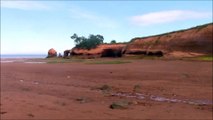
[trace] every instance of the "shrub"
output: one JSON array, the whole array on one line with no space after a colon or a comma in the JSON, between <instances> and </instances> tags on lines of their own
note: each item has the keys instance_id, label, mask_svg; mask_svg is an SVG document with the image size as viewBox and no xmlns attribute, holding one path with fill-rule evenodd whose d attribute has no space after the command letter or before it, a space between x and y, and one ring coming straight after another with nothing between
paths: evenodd
<instances>
[{"instance_id":1,"label":"shrub","mask_svg":"<svg viewBox=\"0 0 213 120\"><path fill-rule=\"evenodd\" d=\"M109 43L114 44L118 43L115 41L117 40L113 40Z\"/></svg>"},{"instance_id":2,"label":"shrub","mask_svg":"<svg viewBox=\"0 0 213 120\"><path fill-rule=\"evenodd\" d=\"M72 40L73 38L76 45L75 47L77 48L86 49L91 50L89 49L95 48L100 44L102 44L104 39L105 38L101 35L94 35L92 34L88 36L90 37L86 38L84 36L80 37L79 38L77 34L73 34L71 37Z\"/></svg>"}]
</instances>

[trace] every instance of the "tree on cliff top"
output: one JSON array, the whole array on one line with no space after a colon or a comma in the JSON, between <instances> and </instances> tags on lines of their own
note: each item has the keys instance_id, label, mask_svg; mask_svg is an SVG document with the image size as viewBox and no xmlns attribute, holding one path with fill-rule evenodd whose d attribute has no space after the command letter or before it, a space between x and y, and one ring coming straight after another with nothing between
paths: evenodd
<instances>
[{"instance_id":1,"label":"tree on cliff top","mask_svg":"<svg viewBox=\"0 0 213 120\"><path fill-rule=\"evenodd\" d=\"M117 43L116 40L112 40L110 43L111 44L116 44Z\"/></svg>"},{"instance_id":2,"label":"tree on cliff top","mask_svg":"<svg viewBox=\"0 0 213 120\"><path fill-rule=\"evenodd\" d=\"M101 35L94 35L92 34L88 36L90 37L86 38L84 36L80 37L76 34L74 33L71 37L71 39L73 39L76 45L75 47L77 48L86 49L91 50L89 49L95 48L100 44L102 44L104 39L105 38Z\"/></svg>"}]
</instances>

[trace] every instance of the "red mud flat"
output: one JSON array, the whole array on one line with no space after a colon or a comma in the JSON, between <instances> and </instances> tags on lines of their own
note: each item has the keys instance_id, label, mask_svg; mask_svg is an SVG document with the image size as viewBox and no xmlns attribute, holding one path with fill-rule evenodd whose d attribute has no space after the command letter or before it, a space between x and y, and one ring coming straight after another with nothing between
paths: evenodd
<instances>
[{"instance_id":1,"label":"red mud flat","mask_svg":"<svg viewBox=\"0 0 213 120\"><path fill-rule=\"evenodd\" d=\"M212 119L212 62L190 61L181 61L177 60L173 61L153 60L133 60L129 63L121 64L86 64L82 62L61 63L49 64L3 63L1 63L1 110L0 112L1 120L6 119L90 119L147 119L151 120L162 119L166 119L170 120L175 119L195 120L197 119L201 120ZM110 109L111 104L118 101L126 101L131 104L126 105L124 109Z\"/></svg>"}]
</instances>

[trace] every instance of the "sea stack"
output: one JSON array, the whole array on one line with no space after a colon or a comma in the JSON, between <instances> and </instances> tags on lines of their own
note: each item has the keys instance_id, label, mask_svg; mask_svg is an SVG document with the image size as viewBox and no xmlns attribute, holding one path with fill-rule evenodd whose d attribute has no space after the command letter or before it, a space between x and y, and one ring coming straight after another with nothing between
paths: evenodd
<instances>
[{"instance_id":1,"label":"sea stack","mask_svg":"<svg viewBox=\"0 0 213 120\"><path fill-rule=\"evenodd\" d=\"M51 48L48 52L48 54L47 58L57 57L57 51L55 49Z\"/></svg>"}]
</instances>

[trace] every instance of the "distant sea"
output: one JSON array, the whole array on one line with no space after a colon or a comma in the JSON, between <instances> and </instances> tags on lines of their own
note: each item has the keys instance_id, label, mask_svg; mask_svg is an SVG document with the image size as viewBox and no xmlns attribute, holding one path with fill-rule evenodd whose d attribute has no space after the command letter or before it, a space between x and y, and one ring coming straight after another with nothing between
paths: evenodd
<instances>
[{"instance_id":1,"label":"distant sea","mask_svg":"<svg viewBox=\"0 0 213 120\"><path fill-rule=\"evenodd\" d=\"M24 58L44 58L48 55L42 54L1 54L0 57L3 58L14 58L16 59L21 58L19 59Z\"/></svg>"}]
</instances>

